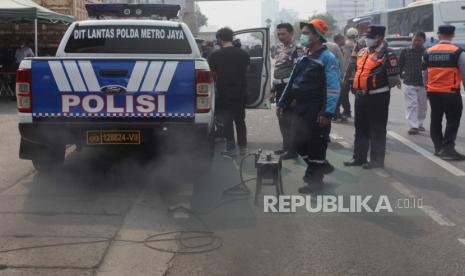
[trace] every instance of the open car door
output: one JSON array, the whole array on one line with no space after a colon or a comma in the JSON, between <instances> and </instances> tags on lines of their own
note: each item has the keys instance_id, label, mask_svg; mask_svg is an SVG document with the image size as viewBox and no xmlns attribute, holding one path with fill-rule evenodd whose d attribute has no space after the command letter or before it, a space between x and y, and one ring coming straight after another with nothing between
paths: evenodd
<instances>
[{"instance_id":1,"label":"open car door","mask_svg":"<svg viewBox=\"0 0 465 276\"><path fill-rule=\"evenodd\" d=\"M269 100L271 85L270 37L268 28L258 28L254 29L250 29L237 31L234 34L234 40L241 43L241 48L248 52L252 60L247 72L247 94L248 92L247 108L269 108L270 104Z\"/></svg>"}]
</instances>

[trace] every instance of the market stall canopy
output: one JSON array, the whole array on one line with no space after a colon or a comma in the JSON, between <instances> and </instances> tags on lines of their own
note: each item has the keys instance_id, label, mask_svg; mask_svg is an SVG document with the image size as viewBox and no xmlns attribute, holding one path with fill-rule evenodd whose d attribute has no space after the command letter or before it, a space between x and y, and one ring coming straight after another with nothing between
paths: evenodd
<instances>
[{"instance_id":1,"label":"market stall canopy","mask_svg":"<svg viewBox=\"0 0 465 276\"><path fill-rule=\"evenodd\" d=\"M55 12L48 9L39 5L31 0L0 0L0 18L8 20L36 20L34 19L56 22L70 23L74 21L74 17Z\"/></svg>"}]
</instances>

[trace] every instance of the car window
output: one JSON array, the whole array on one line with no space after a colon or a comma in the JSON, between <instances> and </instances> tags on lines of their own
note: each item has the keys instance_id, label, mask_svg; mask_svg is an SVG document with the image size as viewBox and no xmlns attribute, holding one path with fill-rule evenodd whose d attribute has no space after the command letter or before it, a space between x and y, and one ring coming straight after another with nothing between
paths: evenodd
<instances>
[{"instance_id":1,"label":"car window","mask_svg":"<svg viewBox=\"0 0 465 276\"><path fill-rule=\"evenodd\" d=\"M65 52L70 53L103 53L126 54L188 54L193 53L182 27L119 25L120 26L113 25L111 26L75 26L65 48Z\"/></svg>"}]
</instances>

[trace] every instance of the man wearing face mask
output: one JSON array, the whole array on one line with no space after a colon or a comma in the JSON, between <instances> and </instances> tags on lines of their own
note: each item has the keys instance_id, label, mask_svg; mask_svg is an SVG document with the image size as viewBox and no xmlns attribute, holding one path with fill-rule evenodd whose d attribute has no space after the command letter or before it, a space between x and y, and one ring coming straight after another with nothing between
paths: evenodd
<instances>
[{"instance_id":1,"label":"man wearing face mask","mask_svg":"<svg viewBox=\"0 0 465 276\"><path fill-rule=\"evenodd\" d=\"M324 37L328 30L327 23L319 19L315 19L309 22L301 24L302 34L300 38L300 44L308 49L308 55L301 57L295 65L288 84L278 104L277 110L278 116L295 100L293 128L294 132L294 143L297 151L307 164L307 168L303 178L306 185L298 189L300 193L310 193L322 188L324 175L332 172L334 168L326 159L326 153L331 125L331 120L334 116L340 90L340 67L338 59L322 44L327 41Z\"/></svg>"},{"instance_id":2,"label":"man wearing face mask","mask_svg":"<svg viewBox=\"0 0 465 276\"><path fill-rule=\"evenodd\" d=\"M388 120L388 116L390 97L390 88L400 85L399 70L397 58L394 52L388 48L384 40L386 27L377 25L371 25L366 34L366 47L360 50L357 54L356 71L353 82L353 89L356 95L355 102L355 133L354 152L353 159L348 162L344 162L344 166L361 166L366 169L384 167L386 140L386 128ZM370 163L367 162L368 152L370 148Z\"/></svg>"}]
</instances>

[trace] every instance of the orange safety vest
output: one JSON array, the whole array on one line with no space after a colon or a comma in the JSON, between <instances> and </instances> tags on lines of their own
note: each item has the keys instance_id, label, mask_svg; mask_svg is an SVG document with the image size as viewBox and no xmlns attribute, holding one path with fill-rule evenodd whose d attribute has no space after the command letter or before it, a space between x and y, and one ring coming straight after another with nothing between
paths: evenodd
<instances>
[{"instance_id":1,"label":"orange safety vest","mask_svg":"<svg viewBox=\"0 0 465 276\"><path fill-rule=\"evenodd\" d=\"M455 45L447 43L439 43L427 50L425 57L425 61L427 68L427 91L437 93L455 93L460 90L461 80L462 80L458 64L459 58L463 50L459 47Z\"/></svg>"},{"instance_id":2,"label":"orange safety vest","mask_svg":"<svg viewBox=\"0 0 465 276\"><path fill-rule=\"evenodd\" d=\"M383 67L386 55L382 53L374 51L370 53L368 48L363 48L357 55L357 70L354 79L353 84L353 88L356 90L369 91L388 86L389 85L387 76L385 71Z\"/></svg>"}]
</instances>

